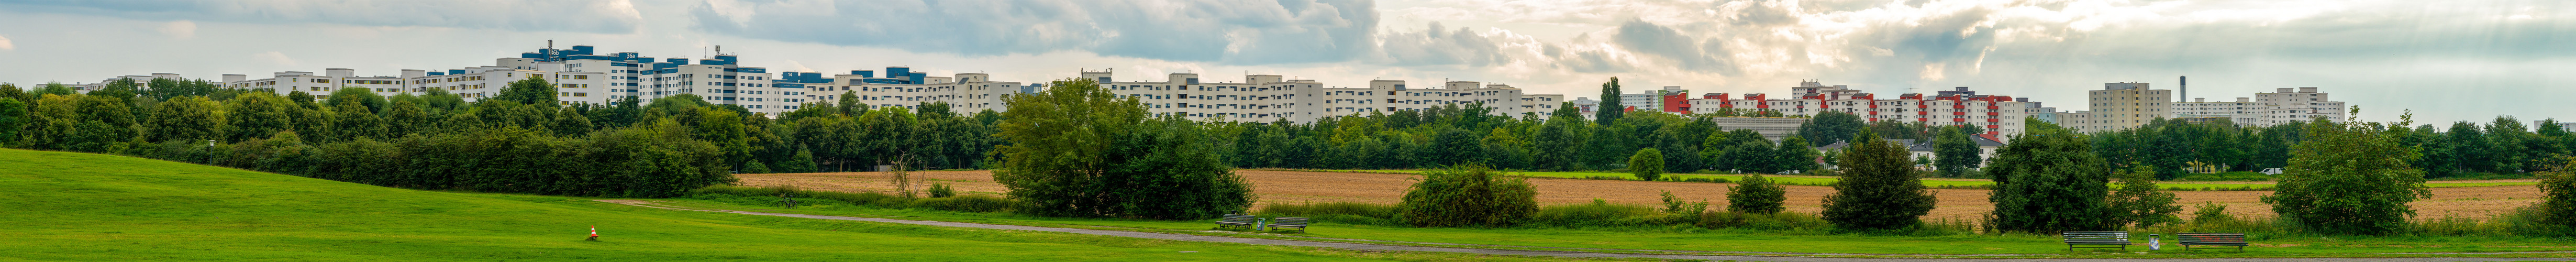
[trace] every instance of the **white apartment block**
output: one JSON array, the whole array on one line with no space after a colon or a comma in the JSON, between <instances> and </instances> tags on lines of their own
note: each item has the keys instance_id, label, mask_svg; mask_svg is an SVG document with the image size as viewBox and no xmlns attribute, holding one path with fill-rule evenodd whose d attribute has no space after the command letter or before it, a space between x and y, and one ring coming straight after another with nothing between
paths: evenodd
<instances>
[{"instance_id":1,"label":"white apartment block","mask_svg":"<svg viewBox=\"0 0 2576 262\"><path fill-rule=\"evenodd\" d=\"M2239 126L2258 127L2286 124L2295 121L2306 121L2320 115L2341 122L2348 111L2345 102L2332 101L2326 93L2319 92L2315 86L2295 88L2280 88L2274 93L2257 93L2254 98L2238 97L2232 102L2209 102L2201 98L2195 98L2193 102L2174 103L2168 116L2172 118L2222 118L2227 119Z\"/></svg>"},{"instance_id":2,"label":"white apartment block","mask_svg":"<svg viewBox=\"0 0 2576 262\"><path fill-rule=\"evenodd\" d=\"M1016 82L991 81L987 73L962 73L949 77L932 77L912 71L907 67L887 67L883 78L870 70L855 70L826 78L817 73L790 72L780 83L800 83L812 92L805 96L823 102L837 101L846 95L871 108L903 107L912 108L922 104L945 101L955 113L972 113L984 110L1008 111L1001 98L1010 94L1034 92L1035 86L1024 86Z\"/></svg>"},{"instance_id":3,"label":"white apartment block","mask_svg":"<svg viewBox=\"0 0 2576 262\"><path fill-rule=\"evenodd\" d=\"M1080 71L1081 78L1092 79L1119 96L1137 98L1158 116L1173 115L1199 120L1223 118L1232 120L1257 122L1281 119L1294 122L1307 123L1326 117L1362 115L1408 110L1420 110L1446 105L1463 105L1481 103L1495 115L1512 116L1529 113L1545 116L1552 113L1564 100L1562 95L1523 94L1522 90L1505 85L1466 81L1451 81L1438 88L1411 88L1402 80L1375 80L1366 88L1346 88L1328 87L1318 81L1285 79L1277 75L1246 75L1242 82L1204 81L1195 73L1172 73L1160 82L1134 81L1115 81L1111 70L1093 71Z\"/></svg>"},{"instance_id":4,"label":"white apartment block","mask_svg":"<svg viewBox=\"0 0 2576 262\"><path fill-rule=\"evenodd\" d=\"M521 57L496 59L494 65L437 71L411 69L401 70L399 76L358 76L353 69L329 68L322 74L300 71L273 73L271 78L251 79L235 74L224 75L222 87L232 89L267 90L281 94L300 91L319 96L350 88L360 88L388 96L407 93L420 94L435 89L458 95L470 101L496 96L512 82L538 77L557 87L557 98L564 104L610 104L631 96L649 104L650 100L682 94L694 94L711 104L741 106L753 112L774 114L793 110L809 99L802 85L776 85L765 68L739 66L734 55L719 55L692 63L686 58L670 58L660 61L631 52L595 55L591 46L575 46L570 49L541 49L537 52L523 53Z\"/></svg>"}]
</instances>

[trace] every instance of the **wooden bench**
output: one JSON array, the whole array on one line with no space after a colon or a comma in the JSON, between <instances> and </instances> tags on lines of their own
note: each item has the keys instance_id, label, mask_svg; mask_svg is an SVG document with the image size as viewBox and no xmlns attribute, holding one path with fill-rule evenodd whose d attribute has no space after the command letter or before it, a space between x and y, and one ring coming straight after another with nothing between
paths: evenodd
<instances>
[{"instance_id":1,"label":"wooden bench","mask_svg":"<svg viewBox=\"0 0 2576 262\"><path fill-rule=\"evenodd\" d=\"M2060 233L2071 252L2076 248L2119 248L2124 251L2127 246L2135 244L2129 240L2129 232L2123 231L2068 231Z\"/></svg>"},{"instance_id":2,"label":"wooden bench","mask_svg":"<svg viewBox=\"0 0 2576 262\"><path fill-rule=\"evenodd\" d=\"M1282 230L1282 228L1293 228L1301 233L1305 232L1305 229L1309 223L1310 218L1294 217L1277 217L1270 220L1266 227L1271 230Z\"/></svg>"},{"instance_id":3,"label":"wooden bench","mask_svg":"<svg viewBox=\"0 0 2576 262\"><path fill-rule=\"evenodd\" d=\"M2179 242L2186 250L2193 249L2193 246L2233 246L2232 250L2241 250L2250 244L2246 240L2244 233L2191 233L2188 232L2175 234ZM2230 248L2200 248L2203 249L2232 249Z\"/></svg>"},{"instance_id":4,"label":"wooden bench","mask_svg":"<svg viewBox=\"0 0 2576 262\"><path fill-rule=\"evenodd\" d=\"M1257 217L1249 215L1226 214L1221 220L1215 222L1218 228L1227 228L1254 229L1260 226L1263 220Z\"/></svg>"}]
</instances>

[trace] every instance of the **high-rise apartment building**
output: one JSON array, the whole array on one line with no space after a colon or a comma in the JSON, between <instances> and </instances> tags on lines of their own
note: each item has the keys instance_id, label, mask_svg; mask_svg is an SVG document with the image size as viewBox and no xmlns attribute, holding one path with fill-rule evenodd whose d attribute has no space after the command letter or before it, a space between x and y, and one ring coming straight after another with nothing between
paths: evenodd
<instances>
[{"instance_id":1,"label":"high-rise apartment building","mask_svg":"<svg viewBox=\"0 0 2576 262\"><path fill-rule=\"evenodd\" d=\"M2028 102L2008 96L1996 95L1979 95L1964 86L1930 96L1919 94L1903 94L1893 98L1883 98L1841 85L1827 86L1809 80L1789 89L1796 99L1769 99L1767 94L1744 94L1738 99L1727 93L1709 93L1698 99L1689 99L1688 113L1711 113L1732 109L1748 109L1778 111L1786 115L1810 116L1830 111L1859 115L1863 121L1892 121L1929 124L1939 126L1965 125L1983 128L1986 134L2003 139L2026 131L2022 121L2030 114Z\"/></svg>"},{"instance_id":2,"label":"high-rise apartment building","mask_svg":"<svg viewBox=\"0 0 2576 262\"><path fill-rule=\"evenodd\" d=\"M1079 77L1093 80L1119 96L1139 98L1155 115L1172 115L1201 120L1221 118L1243 121L1286 120L1296 122L1311 122L1324 117L1359 115L1407 110L1419 110L1448 105L1481 105L1495 115L1516 116L1526 113L1548 116L1565 101L1562 95L1540 94L1524 94L1522 90L1507 85L1465 81L1451 81L1434 88L1412 88L1403 80L1374 80L1365 88L1348 88L1330 87L1313 80L1286 79L1277 75L1246 75L1242 82L1209 81L1194 73L1174 73L1159 81L1116 81L1111 70L1092 71L1086 70Z\"/></svg>"},{"instance_id":3,"label":"high-rise apartment building","mask_svg":"<svg viewBox=\"0 0 2576 262\"><path fill-rule=\"evenodd\" d=\"M2171 108L2172 90L2151 89L2149 83L2137 82L2104 83L2104 89L2088 91L2088 111L2077 111L2082 116L2059 115L2060 125L2083 132L2114 131L2142 126L2149 121L2167 116Z\"/></svg>"}]
</instances>

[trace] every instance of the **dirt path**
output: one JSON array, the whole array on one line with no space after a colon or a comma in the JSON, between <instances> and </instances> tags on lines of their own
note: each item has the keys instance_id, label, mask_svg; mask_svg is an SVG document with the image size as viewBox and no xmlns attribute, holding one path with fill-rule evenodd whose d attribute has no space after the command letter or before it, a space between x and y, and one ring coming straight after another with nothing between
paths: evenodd
<instances>
[{"instance_id":1,"label":"dirt path","mask_svg":"<svg viewBox=\"0 0 2576 262\"><path fill-rule=\"evenodd\" d=\"M1313 241L1182 234L987 224L954 222L756 212L731 210L697 209L664 205L642 200L596 200L604 202L662 209L835 220L877 222L932 226L1009 230L1056 232L1169 240L1312 247L1364 250L1432 252L1577 258L1636 258L1744 261L1838 262L1918 262L1931 261L1954 262L2025 262L2033 259L1883 258L1852 258L1806 257L1800 256L1884 256L1902 254L1757 253L1759 254L1796 256L1729 255L1755 253L1741 252L1654 251L1666 254L1652 254L1462 248L1351 243L1319 238L1305 238ZM2229 258L2207 259L2169 259L2050 259L2113 262L2159 262L2163 261L2230 262L2323 261L2417 262L2422 261L2524 261L2545 260L2568 261L2572 258L2340 258L2330 259L2308 258ZM1998 255L1944 255L1949 256L2013 256L2013 254ZM1463 245L1443 243L1415 243L1435 245ZM1228 231L1209 231L1219 233L1233 233ZM2535 253L2563 253L2559 252L2530 252Z\"/></svg>"},{"instance_id":2,"label":"dirt path","mask_svg":"<svg viewBox=\"0 0 2576 262\"><path fill-rule=\"evenodd\" d=\"M1253 183L1262 205L1277 203L1331 202L1340 201L1393 204L1413 182L1414 176L1398 174L1249 170L1237 170ZM1709 201L1720 207L1724 205L1724 194L1731 184L1563 179L1530 179L1539 191L1539 200L1544 203L1561 204L1590 203L1594 198L1614 203L1651 205L1660 204L1660 192L1670 191L1686 199ZM2411 204L2423 218L2434 218L2448 216L2484 218L2537 202L2541 196L2534 185L2514 186L2432 188L2435 197ZM885 172L854 172L848 173L752 174L736 175L747 186L792 185L807 189L855 192L886 192L892 189ZM2207 202L2227 204L2229 213L2241 217L2268 217L2272 213L2258 199L2271 191L2177 191L2186 216L2197 209L2196 204ZM1961 189L1933 189L1940 201L1927 219L1973 220L1992 209L1992 204L1986 200L1989 190ZM934 182L950 184L962 193L999 195L1008 190L992 180L989 171L912 172L922 187ZM1797 212L1820 212L1823 198L1834 191L1828 186L1787 186L1789 210Z\"/></svg>"}]
</instances>

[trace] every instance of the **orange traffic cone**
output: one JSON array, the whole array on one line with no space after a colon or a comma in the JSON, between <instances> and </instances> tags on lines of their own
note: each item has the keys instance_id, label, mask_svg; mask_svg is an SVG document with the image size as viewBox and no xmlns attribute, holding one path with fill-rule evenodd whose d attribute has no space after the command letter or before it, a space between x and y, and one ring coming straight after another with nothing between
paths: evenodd
<instances>
[{"instance_id":1,"label":"orange traffic cone","mask_svg":"<svg viewBox=\"0 0 2576 262\"><path fill-rule=\"evenodd\" d=\"M587 241L599 241L598 238L599 236L597 232L596 226L590 226L590 234Z\"/></svg>"}]
</instances>

